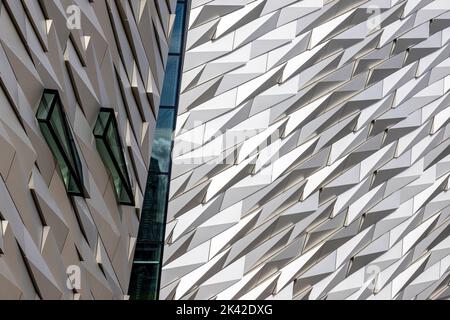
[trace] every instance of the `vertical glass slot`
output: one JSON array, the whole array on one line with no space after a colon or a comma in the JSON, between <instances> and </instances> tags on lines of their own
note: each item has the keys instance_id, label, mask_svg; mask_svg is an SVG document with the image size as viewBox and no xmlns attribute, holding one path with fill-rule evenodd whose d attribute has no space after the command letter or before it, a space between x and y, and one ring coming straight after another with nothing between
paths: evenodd
<instances>
[{"instance_id":1,"label":"vertical glass slot","mask_svg":"<svg viewBox=\"0 0 450 320\"><path fill-rule=\"evenodd\" d=\"M175 106L177 97L178 89L179 74L180 70L179 66L180 58L179 56L170 55L167 62L165 77L163 88L161 96L161 100L160 105L163 106Z\"/></svg>"},{"instance_id":2,"label":"vertical glass slot","mask_svg":"<svg viewBox=\"0 0 450 320\"><path fill-rule=\"evenodd\" d=\"M182 40L184 31L185 19L185 4L181 3L178 3L176 9L176 17L175 22L173 27L172 40L171 38L170 48L169 52L172 54L181 54L181 52L183 44Z\"/></svg>"},{"instance_id":3,"label":"vertical glass slot","mask_svg":"<svg viewBox=\"0 0 450 320\"><path fill-rule=\"evenodd\" d=\"M176 124L176 117L182 65L182 53L184 49L187 2L178 0L176 11L176 18L169 47L169 55L165 71L165 76L153 145L151 161L140 224L129 291L130 299L158 299L165 233L171 164L171 154L173 146L172 137Z\"/></svg>"},{"instance_id":4,"label":"vertical glass slot","mask_svg":"<svg viewBox=\"0 0 450 320\"><path fill-rule=\"evenodd\" d=\"M155 173L168 173L170 168L170 164L172 145L172 136L174 127L175 119L175 110L171 109L161 108L159 112L157 124L152 151L152 163L150 170Z\"/></svg>"}]
</instances>

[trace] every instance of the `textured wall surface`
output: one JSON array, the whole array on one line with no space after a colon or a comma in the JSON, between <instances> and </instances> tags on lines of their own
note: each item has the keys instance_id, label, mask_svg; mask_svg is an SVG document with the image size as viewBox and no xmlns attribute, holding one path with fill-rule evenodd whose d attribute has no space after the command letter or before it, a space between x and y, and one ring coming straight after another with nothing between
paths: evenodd
<instances>
[{"instance_id":1,"label":"textured wall surface","mask_svg":"<svg viewBox=\"0 0 450 320\"><path fill-rule=\"evenodd\" d=\"M440 299L449 297L450 237L449 215L450 129L450 2L446 0L356 0L192 0L176 135L162 279L161 298L174 299Z\"/></svg>"},{"instance_id":2,"label":"textured wall surface","mask_svg":"<svg viewBox=\"0 0 450 320\"><path fill-rule=\"evenodd\" d=\"M151 151L152 140L168 49L167 43L173 23L176 0L90 0L1 0L0 5L0 253L0 299L75 299L123 299L127 291ZM39 129L35 116L44 88L58 90L80 154L88 198L70 197L66 194L64 184L51 152ZM135 197L135 207L117 205L112 182L97 150L92 132L100 107L114 108ZM66 22L73 12L66 10L76 4L80 13L80 29L69 29ZM80 289L73 292L67 284L67 270L75 277L80 277Z\"/></svg>"}]
</instances>

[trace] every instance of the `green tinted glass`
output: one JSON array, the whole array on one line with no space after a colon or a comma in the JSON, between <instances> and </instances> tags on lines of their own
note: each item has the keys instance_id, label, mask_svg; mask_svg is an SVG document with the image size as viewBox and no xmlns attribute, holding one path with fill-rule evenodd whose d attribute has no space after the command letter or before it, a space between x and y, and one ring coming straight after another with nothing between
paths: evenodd
<instances>
[{"instance_id":1,"label":"green tinted glass","mask_svg":"<svg viewBox=\"0 0 450 320\"><path fill-rule=\"evenodd\" d=\"M112 109L101 108L94 130L97 148L102 159L105 165L108 169L110 173L114 187L119 203L126 205L134 205L133 193L127 170L127 168L119 135L117 123Z\"/></svg>"},{"instance_id":2,"label":"green tinted glass","mask_svg":"<svg viewBox=\"0 0 450 320\"><path fill-rule=\"evenodd\" d=\"M69 194L80 196L84 196L82 176L82 168L73 137L67 120L61 105L60 99L57 91L51 90L45 90L38 108L37 114L37 118L41 131L53 154L57 163L67 190Z\"/></svg>"},{"instance_id":3,"label":"green tinted glass","mask_svg":"<svg viewBox=\"0 0 450 320\"><path fill-rule=\"evenodd\" d=\"M134 262L133 267L134 273L133 271L130 282L132 284L129 290L129 294L133 300L156 300L158 296L159 271L160 265L159 263L145 262Z\"/></svg>"}]
</instances>

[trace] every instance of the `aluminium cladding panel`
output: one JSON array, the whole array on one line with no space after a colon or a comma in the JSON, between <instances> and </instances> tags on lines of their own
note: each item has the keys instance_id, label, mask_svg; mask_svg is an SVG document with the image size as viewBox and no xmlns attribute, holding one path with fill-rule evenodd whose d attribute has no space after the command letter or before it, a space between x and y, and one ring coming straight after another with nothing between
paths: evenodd
<instances>
[{"instance_id":1,"label":"aluminium cladding panel","mask_svg":"<svg viewBox=\"0 0 450 320\"><path fill-rule=\"evenodd\" d=\"M126 299L153 139L153 134L168 51L168 41L173 25L176 0L142 1L126 0L65 1L43 0L5 0L0 2L0 284L0 299ZM57 90L80 156L86 197L72 197L68 195L56 162L40 130L35 116L45 88ZM110 176L97 150L93 133L95 122L102 107L114 109L132 186L135 206L118 205Z\"/></svg>"},{"instance_id":2,"label":"aluminium cladding panel","mask_svg":"<svg viewBox=\"0 0 450 320\"><path fill-rule=\"evenodd\" d=\"M450 297L450 200L449 183L450 161L450 67L450 3L446 0L406 1L226 0L192 0L173 158L160 297L164 299L442 299Z\"/></svg>"}]
</instances>

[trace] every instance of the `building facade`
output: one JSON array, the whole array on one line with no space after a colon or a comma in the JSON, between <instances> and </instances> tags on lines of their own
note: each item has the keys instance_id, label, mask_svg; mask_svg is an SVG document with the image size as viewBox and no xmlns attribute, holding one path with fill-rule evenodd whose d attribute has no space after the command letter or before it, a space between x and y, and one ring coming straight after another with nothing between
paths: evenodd
<instances>
[{"instance_id":1,"label":"building facade","mask_svg":"<svg viewBox=\"0 0 450 320\"><path fill-rule=\"evenodd\" d=\"M445 299L450 298L450 2L444 0L0 0L0 299Z\"/></svg>"},{"instance_id":2,"label":"building facade","mask_svg":"<svg viewBox=\"0 0 450 320\"><path fill-rule=\"evenodd\" d=\"M147 179L155 128L172 30L175 19L176 0L135 1L131 0L25 0L1 0L0 5L0 291L0 299L126 299Z\"/></svg>"},{"instance_id":3,"label":"building facade","mask_svg":"<svg viewBox=\"0 0 450 320\"><path fill-rule=\"evenodd\" d=\"M450 85L450 3L446 0L403 1L363 0L192 0L190 5L186 47L176 125L160 293L160 299L442 299L450 297L450 200L449 183L450 161Z\"/></svg>"}]
</instances>

